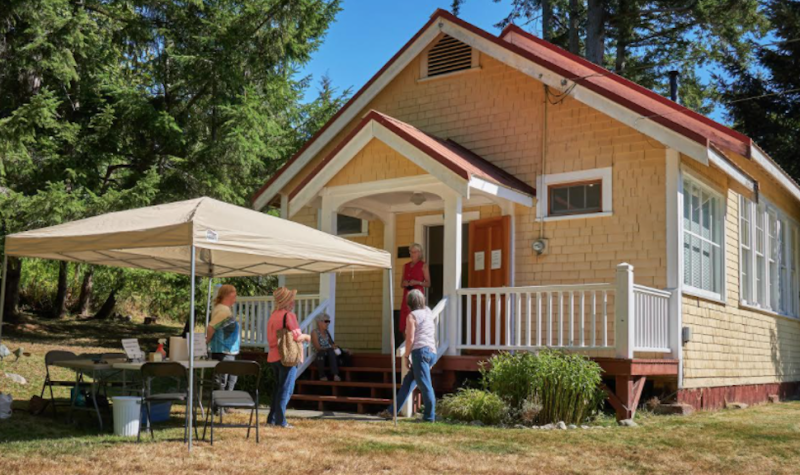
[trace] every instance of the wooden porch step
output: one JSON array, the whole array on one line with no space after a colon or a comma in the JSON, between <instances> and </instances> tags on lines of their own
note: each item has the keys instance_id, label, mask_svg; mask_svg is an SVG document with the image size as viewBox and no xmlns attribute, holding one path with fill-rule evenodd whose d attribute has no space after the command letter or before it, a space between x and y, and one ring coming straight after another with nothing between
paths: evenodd
<instances>
[{"instance_id":1,"label":"wooden porch step","mask_svg":"<svg viewBox=\"0 0 800 475\"><path fill-rule=\"evenodd\" d=\"M359 414L363 414L367 412L366 408L369 407L373 410L377 410L378 408L387 406L391 403L391 399L381 398L359 397L339 396L307 395L296 394L291 397L291 401L316 402L320 411L326 410L324 405L329 404L356 405L356 410Z\"/></svg>"},{"instance_id":2,"label":"wooden porch step","mask_svg":"<svg viewBox=\"0 0 800 475\"><path fill-rule=\"evenodd\" d=\"M337 382L332 380L325 381L315 380L296 380L296 386L330 386L343 387L366 388L373 388L392 389L392 383L363 382L341 381Z\"/></svg>"},{"instance_id":3,"label":"wooden porch step","mask_svg":"<svg viewBox=\"0 0 800 475\"><path fill-rule=\"evenodd\" d=\"M354 397L344 396L309 395L293 395L291 400L308 401L333 402L337 403L356 404L381 405L387 405L391 403L391 399L383 398Z\"/></svg>"}]
</instances>

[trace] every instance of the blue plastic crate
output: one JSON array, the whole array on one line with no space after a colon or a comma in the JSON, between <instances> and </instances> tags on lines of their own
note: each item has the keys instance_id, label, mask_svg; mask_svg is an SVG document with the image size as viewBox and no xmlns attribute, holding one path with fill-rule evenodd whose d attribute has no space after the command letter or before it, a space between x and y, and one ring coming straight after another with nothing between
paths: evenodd
<instances>
[{"instance_id":1,"label":"blue plastic crate","mask_svg":"<svg viewBox=\"0 0 800 475\"><path fill-rule=\"evenodd\" d=\"M151 403L150 414L150 419L152 423L168 421L170 417L172 402L168 401L169 402ZM147 416L146 409L142 408L141 424L146 424Z\"/></svg>"}]
</instances>

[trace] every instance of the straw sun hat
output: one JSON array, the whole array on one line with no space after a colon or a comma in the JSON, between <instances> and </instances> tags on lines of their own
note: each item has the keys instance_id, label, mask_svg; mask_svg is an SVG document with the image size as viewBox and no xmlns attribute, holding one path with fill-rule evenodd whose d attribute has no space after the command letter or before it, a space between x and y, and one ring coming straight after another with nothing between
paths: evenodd
<instances>
[{"instance_id":1,"label":"straw sun hat","mask_svg":"<svg viewBox=\"0 0 800 475\"><path fill-rule=\"evenodd\" d=\"M295 298L297 290L290 290L285 287L278 287L273 293L275 304L278 309L283 309L288 307Z\"/></svg>"}]
</instances>

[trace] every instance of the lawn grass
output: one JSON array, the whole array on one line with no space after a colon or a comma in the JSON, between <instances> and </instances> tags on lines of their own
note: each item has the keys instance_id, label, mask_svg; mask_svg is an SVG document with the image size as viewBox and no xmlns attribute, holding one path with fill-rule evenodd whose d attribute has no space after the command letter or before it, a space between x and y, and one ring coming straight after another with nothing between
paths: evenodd
<instances>
[{"instance_id":1,"label":"lawn grass","mask_svg":"<svg viewBox=\"0 0 800 475\"><path fill-rule=\"evenodd\" d=\"M527 473L797 473L800 462L800 402L787 402L734 411L701 413L688 417L672 417L637 414L638 428L617 428L609 418L600 421L601 428L588 430L548 431L401 422L397 430L388 422L370 422L294 419L295 430L282 430L261 426L261 443L245 439L245 429L219 429L214 446L198 441L191 457L181 440L183 436L181 408L174 409L171 422L156 425L156 441L140 443L98 432L90 415L82 415L76 424L67 424L62 417L32 416L18 409L10 420L0 422L0 474L111 474L142 473L198 474L295 473L299 474L444 473L510 474ZM58 323L63 339L14 332L5 342L12 349L23 345L33 356L5 366L7 370L21 374L31 382L26 387L3 384L17 399L24 400L39 391L44 373L43 356L50 348L72 348L77 352L117 350L112 333L135 334L144 326L132 324L98 325L74 321ZM232 414L225 422L246 422L246 414ZM105 331L99 341L86 334L93 331ZM148 332L174 332L174 328L149 328Z\"/></svg>"}]
</instances>

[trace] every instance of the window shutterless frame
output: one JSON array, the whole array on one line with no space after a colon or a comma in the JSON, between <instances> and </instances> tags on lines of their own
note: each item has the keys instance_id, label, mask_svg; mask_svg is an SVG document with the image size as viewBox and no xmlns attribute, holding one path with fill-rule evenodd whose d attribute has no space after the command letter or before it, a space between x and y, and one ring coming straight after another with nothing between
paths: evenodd
<instances>
[{"instance_id":1,"label":"window shutterless frame","mask_svg":"<svg viewBox=\"0 0 800 475\"><path fill-rule=\"evenodd\" d=\"M725 239L725 204L722 193L684 171L683 176L683 197L684 207L683 211L682 254L684 273L683 277L684 287L690 294L721 301L724 301L725 279L724 267Z\"/></svg>"},{"instance_id":2,"label":"window shutterless frame","mask_svg":"<svg viewBox=\"0 0 800 475\"><path fill-rule=\"evenodd\" d=\"M567 183L560 183L548 185L547 189L548 197L548 208L547 212L548 216L565 216L583 214L599 213L603 211L603 196L602 179L597 180L573 182ZM584 207L555 211L553 206L555 201L554 196L554 191L560 189L568 189L584 187ZM586 207L587 193L590 186L597 186L599 195L598 199L599 201L596 207Z\"/></svg>"}]
</instances>

